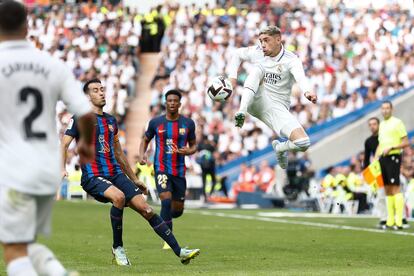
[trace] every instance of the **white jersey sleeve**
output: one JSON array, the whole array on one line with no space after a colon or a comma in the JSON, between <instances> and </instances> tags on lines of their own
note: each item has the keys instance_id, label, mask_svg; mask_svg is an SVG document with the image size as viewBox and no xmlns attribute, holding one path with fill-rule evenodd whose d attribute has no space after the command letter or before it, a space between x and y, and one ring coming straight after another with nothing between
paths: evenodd
<instances>
[{"instance_id":1,"label":"white jersey sleeve","mask_svg":"<svg viewBox=\"0 0 414 276\"><path fill-rule=\"evenodd\" d=\"M310 83L308 79L305 75L302 63L298 57L297 57L292 60L292 61L290 65L290 72L293 76L296 82L300 88L302 92L302 93L309 92L311 91L311 87Z\"/></svg>"},{"instance_id":2,"label":"white jersey sleeve","mask_svg":"<svg viewBox=\"0 0 414 276\"><path fill-rule=\"evenodd\" d=\"M82 92L82 90L80 82L76 80L73 74L67 66L62 62L58 65L62 68L60 78L61 76L61 85L62 85L60 93L60 98L68 107L69 112L79 117L85 114L91 110L90 104L86 96Z\"/></svg>"},{"instance_id":3,"label":"white jersey sleeve","mask_svg":"<svg viewBox=\"0 0 414 276\"><path fill-rule=\"evenodd\" d=\"M262 68L259 66L254 66L252 70L249 73L249 74L246 79L244 84L244 88L247 88L251 90L255 93L257 92L261 82L262 82L264 76L264 72Z\"/></svg>"},{"instance_id":4,"label":"white jersey sleeve","mask_svg":"<svg viewBox=\"0 0 414 276\"><path fill-rule=\"evenodd\" d=\"M237 79L238 71L239 68L241 63L246 61L251 63L255 63L259 60L263 58L263 54L261 49L260 46L251 46L247 47L237 48L233 55L227 68L227 73L229 78L232 78Z\"/></svg>"}]
</instances>

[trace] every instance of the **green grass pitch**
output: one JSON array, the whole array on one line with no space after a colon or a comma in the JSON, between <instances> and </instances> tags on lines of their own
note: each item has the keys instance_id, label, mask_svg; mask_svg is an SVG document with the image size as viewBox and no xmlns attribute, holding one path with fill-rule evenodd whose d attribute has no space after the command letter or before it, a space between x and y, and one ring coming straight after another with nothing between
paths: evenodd
<instances>
[{"instance_id":1,"label":"green grass pitch","mask_svg":"<svg viewBox=\"0 0 414 276\"><path fill-rule=\"evenodd\" d=\"M83 275L275 275L414 275L414 229L404 231L413 235L396 235L391 232L383 233L344 229L326 228L315 225L292 224L298 222L305 222L350 226L366 229L373 229L377 221L372 218L304 218L300 217L276 219L272 221L261 221L255 220L259 212L270 212L275 210L190 210L174 222L174 232L181 246L197 247L201 249L201 255L185 267L171 251L161 250L163 242L152 230L147 222L130 209L124 212L124 244L132 267L118 267L112 264L111 245L112 238L109 217L109 204L99 204L91 202L59 202L55 205L53 220L53 233L50 239L39 239L53 250L66 267L77 270ZM4 263L0 260L0 275L5 275ZM222 217L228 215L239 215L239 218ZM221 217L214 214L221 213Z\"/></svg>"}]
</instances>

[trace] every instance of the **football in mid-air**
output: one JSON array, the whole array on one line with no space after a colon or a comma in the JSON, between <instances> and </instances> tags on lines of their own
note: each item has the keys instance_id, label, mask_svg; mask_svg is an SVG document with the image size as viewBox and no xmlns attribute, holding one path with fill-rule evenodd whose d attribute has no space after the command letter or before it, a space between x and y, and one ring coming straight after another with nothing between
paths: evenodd
<instances>
[{"instance_id":1,"label":"football in mid-air","mask_svg":"<svg viewBox=\"0 0 414 276\"><path fill-rule=\"evenodd\" d=\"M231 95L233 91L233 88L230 81L226 78L222 76L216 76L218 77L214 77L209 86L208 85L207 93L210 98L215 101L224 101L228 99Z\"/></svg>"}]
</instances>

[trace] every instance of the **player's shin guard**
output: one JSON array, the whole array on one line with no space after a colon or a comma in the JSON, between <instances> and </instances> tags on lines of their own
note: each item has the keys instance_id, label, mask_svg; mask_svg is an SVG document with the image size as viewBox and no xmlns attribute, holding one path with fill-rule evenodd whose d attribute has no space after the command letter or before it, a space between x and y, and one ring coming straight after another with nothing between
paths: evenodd
<instances>
[{"instance_id":1,"label":"player's shin guard","mask_svg":"<svg viewBox=\"0 0 414 276\"><path fill-rule=\"evenodd\" d=\"M29 257L25 256L27 257L21 257L13 260L8 264L6 269L7 271L7 275L10 276L37 276L37 275L36 271Z\"/></svg>"},{"instance_id":2,"label":"player's shin guard","mask_svg":"<svg viewBox=\"0 0 414 276\"><path fill-rule=\"evenodd\" d=\"M387 203L387 210L388 214L387 217L387 221L386 225L389 227L392 227L395 223L395 199L394 195L389 195L386 197Z\"/></svg>"},{"instance_id":3,"label":"player's shin guard","mask_svg":"<svg viewBox=\"0 0 414 276\"><path fill-rule=\"evenodd\" d=\"M28 253L31 261L36 271L40 275L51 275L62 276L66 275L67 271L55 256L51 250L45 246L37 243L33 243L28 246Z\"/></svg>"},{"instance_id":4,"label":"player's shin guard","mask_svg":"<svg viewBox=\"0 0 414 276\"><path fill-rule=\"evenodd\" d=\"M174 253L178 256L180 256L180 253L181 249L171 230L162 218L156 214L154 214L148 221L156 233L173 249Z\"/></svg>"},{"instance_id":5,"label":"player's shin guard","mask_svg":"<svg viewBox=\"0 0 414 276\"><path fill-rule=\"evenodd\" d=\"M123 209L118 209L117 207L113 206L112 205L110 212L110 216L113 234L113 248L117 248L119 246L123 246L122 234L123 228L122 230L123 218Z\"/></svg>"},{"instance_id":6,"label":"player's shin guard","mask_svg":"<svg viewBox=\"0 0 414 276\"><path fill-rule=\"evenodd\" d=\"M402 224L404 208L404 198L402 193L399 193L394 195L395 217L395 225L401 228Z\"/></svg>"},{"instance_id":7,"label":"player's shin guard","mask_svg":"<svg viewBox=\"0 0 414 276\"><path fill-rule=\"evenodd\" d=\"M161 202L161 210L160 215L165 222L171 230L173 229L172 226L173 226L172 224L171 205L171 199L167 198L169 199L163 199Z\"/></svg>"}]
</instances>

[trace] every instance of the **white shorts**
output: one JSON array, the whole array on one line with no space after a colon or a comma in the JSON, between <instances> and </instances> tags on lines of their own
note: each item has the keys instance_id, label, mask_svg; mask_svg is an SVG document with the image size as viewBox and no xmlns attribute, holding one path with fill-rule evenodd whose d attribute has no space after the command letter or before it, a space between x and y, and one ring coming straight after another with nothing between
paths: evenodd
<instances>
[{"instance_id":1,"label":"white shorts","mask_svg":"<svg viewBox=\"0 0 414 276\"><path fill-rule=\"evenodd\" d=\"M35 241L37 234L49 235L51 227L51 212L54 201L54 195L32 195L20 192L4 186L0 186L0 242L5 243L29 243Z\"/></svg>"},{"instance_id":2,"label":"white shorts","mask_svg":"<svg viewBox=\"0 0 414 276\"><path fill-rule=\"evenodd\" d=\"M300 128L302 128L296 117L292 115L288 109L284 105L277 103L271 102L263 103L266 98L259 100L261 101L256 101L248 108L248 112L253 116L264 122L268 127L275 131L278 136L281 137L289 138L293 130Z\"/></svg>"}]
</instances>

